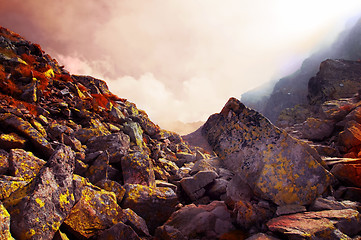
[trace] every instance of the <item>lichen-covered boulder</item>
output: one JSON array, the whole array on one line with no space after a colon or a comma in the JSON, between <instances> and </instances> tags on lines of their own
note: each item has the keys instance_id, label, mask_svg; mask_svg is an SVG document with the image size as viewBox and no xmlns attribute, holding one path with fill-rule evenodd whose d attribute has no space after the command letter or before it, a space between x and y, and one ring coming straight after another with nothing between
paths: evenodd
<instances>
[{"instance_id":1,"label":"lichen-covered boulder","mask_svg":"<svg viewBox=\"0 0 361 240\"><path fill-rule=\"evenodd\" d=\"M339 163L341 164L337 164L331 169L331 173L337 178L344 183L352 186L361 187L361 164L345 164Z\"/></svg>"},{"instance_id":2,"label":"lichen-covered boulder","mask_svg":"<svg viewBox=\"0 0 361 240\"><path fill-rule=\"evenodd\" d=\"M141 240L141 239L131 227L121 222L119 222L110 228L105 230L99 234L96 238L96 239L101 240Z\"/></svg>"},{"instance_id":3,"label":"lichen-covered boulder","mask_svg":"<svg viewBox=\"0 0 361 240\"><path fill-rule=\"evenodd\" d=\"M42 155L46 157L46 158L50 157L54 150L49 142L44 138L42 134L29 123L21 118L9 113L2 113L4 114L0 114L0 123L6 126L11 128L25 136L25 137L29 139L29 140L40 153Z\"/></svg>"},{"instance_id":4,"label":"lichen-covered boulder","mask_svg":"<svg viewBox=\"0 0 361 240\"><path fill-rule=\"evenodd\" d=\"M152 188L147 186L136 184L125 184L126 193L122 202L121 205L122 208L130 208L145 220L149 229L151 235L157 227L163 224L176 209L176 205L179 203L177 196L171 188L165 187L160 187Z\"/></svg>"},{"instance_id":5,"label":"lichen-covered boulder","mask_svg":"<svg viewBox=\"0 0 361 240\"><path fill-rule=\"evenodd\" d=\"M11 236L10 229L10 215L6 209L0 201L0 239L12 240L15 239Z\"/></svg>"},{"instance_id":6,"label":"lichen-covered boulder","mask_svg":"<svg viewBox=\"0 0 361 240\"><path fill-rule=\"evenodd\" d=\"M33 181L24 187L17 190L4 200L4 204L11 216L11 231L14 237L19 240L32 239L52 239L55 233L59 228L75 203L73 182L74 158L74 154L70 148L65 146L60 146L54 153Z\"/></svg>"},{"instance_id":7,"label":"lichen-covered boulder","mask_svg":"<svg viewBox=\"0 0 361 240\"><path fill-rule=\"evenodd\" d=\"M90 153L98 151L107 151L109 158L109 162L112 163L120 162L121 158L128 153L128 150L130 146L130 140L129 136L121 132L117 132L119 133L114 133L109 135L103 136L97 136L90 139L87 143L87 152Z\"/></svg>"},{"instance_id":8,"label":"lichen-covered boulder","mask_svg":"<svg viewBox=\"0 0 361 240\"><path fill-rule=\"evenodd\" d=\"M322 140L330 136L332 133L334 129L335 122L331 120L325 120L314 118L306 118L308 119L299 126L302 138L305 138L311 140Z\"/></svg>"},{"instance_id":9,"label":"lichen-covered boulder","mask_svg":"<svg viewBox=\"0 0 361 240\"><path fill-rule=\"evenodd\" d=\"M0 146L4 149L8 149L6 150L17 148L23 148L25 147L26 139L25 139L17 134L15 133L11 133L7 134L1 134L0 137Z\"/></svg>"},{"instance_id":10,"label":"lichen-covered boulder","mask_svg":"<svg viewBox=\"0 0 361 240\"><path fill-rule=\"evenodd\" d=\"M143 151L137 151L132 153L131 153L126 156L122 158L121 163L123 177L124 183L133 184L139 184L148 186L155 187L155 178L152 161L147 153Z\"/></svg>"},{"instance_id":11,"label":"lichen-covered boulder","mask_svg":"<svg viewBox=\"0 0 361 240\"><path fill-rule=\"evenodd\" d=\"M260 197L271 200L278 205L291 204L310 204L316 197L324 192L330 184L333 176L318 162L320 158L315 150L305 143L291 137L285 132L271 124L267 119L257 112L246 107L235 98L231 98L220 113L212 115L204 125L202 131L205 137L227 167L239 175L252 189L255 194Z\"/></svg>"},{"instance_id":12,"label":"lichen-covered boulder","mask_svg":"<svg viewBox=\"0 0 361 240\"><path fill-rule=\"evenodd\" d=\"M35 177L46 162L43 160L34 156L32 152L28 152L22 149L13 149L10 151L9 160L9 174L15 177L20 177L24 179L25 180L30 180Z\"/></svg>"},{"instance_id":13,"label":"lichen-covered boulder","mask_svg":"<svg viewBox=\"0 0 361 240\"><path fill-rule=\"evenodd\" d=\"M126 191L124 187L120 184L117 182L108 179L104 179L94 184L97 186L107 191L112 192L116 195L116 198L118 202L118 204L120 204L124 196Z\"/></svg>"},{"instance_id":14,"label":"lichen-covered boulder","mask_svg":"<svg viewBox=\"0 0 361 240\"><path fill-rule=\"evenodd\" d=\"M7 172L9 168L9 162L8 157L9 159L9 153L4 150L0 149L0 175L2 175L6 173L7 173Z\"/></svg>"},{"instance_id":15,"label":"lichen-covered boulder","mask_svg":"<svg viewBox=\"0 0 361 240\"><path fill-rule=\"evenodd\" d=\"M180 182L183 189L188 196L192 201L194 201L202 197L205 193L206 192L205 187L209 184L213 182L218 176L216 172L210 171L201 171L194 175L195 176L187 177L183 178Z\"/></svg>"},{"instance_id":16,"label":"lichen-covered boulder","mask_svg":"<svg viewBox=\"0 0 361 240\"><path fill-rule=\"evenodd\" d=\"M23 187L30 182L26 181L22 178L18 177L13 177L4 175L0 177L0 200L6 199L7 198L14 192L18 189Z\"/></svg>"},{"instance_id":17,"label":"lichen-covered boulder","mask_svg":"<svg viewBox=\"0 0 361 240\"><path fill-rule=\"evenodd\" d=\"M75 236L79 238L89 238L104 230L109 228L116 224L125 220L125 216L117 201L115 194L102 189L91 184L84 178L75 175L74 180L74 185L77 186L77 192L76 197L78 201L71 210L64 222L65 228Z\"/></svg>"}]
</instances>

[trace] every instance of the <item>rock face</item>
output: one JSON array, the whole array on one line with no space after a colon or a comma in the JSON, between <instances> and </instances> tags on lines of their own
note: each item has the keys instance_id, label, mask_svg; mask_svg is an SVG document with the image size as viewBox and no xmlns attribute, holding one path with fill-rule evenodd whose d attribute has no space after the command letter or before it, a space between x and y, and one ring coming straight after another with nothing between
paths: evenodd
<instances>
[{"instance_id":1,"label":"rock face","mask_svg":"<svg viewBox=\"0 0 361 240\"><path fill-rule=\"evenodd\" d=\"M220 113L211 116L203 127L203 132L210 144L229 169L231 169L235 172L253 189L254 193L260 197L271 200L278 205L297 203L298 204L309 204L319 195L323 193L330 184L332 179L330 173L321 166L319 162L319 156L314 150L307 145L293 138L283 131L275 127L264 117L260 114L246 107L235 98L231 98Z\"/></svg>"}]
</instances>

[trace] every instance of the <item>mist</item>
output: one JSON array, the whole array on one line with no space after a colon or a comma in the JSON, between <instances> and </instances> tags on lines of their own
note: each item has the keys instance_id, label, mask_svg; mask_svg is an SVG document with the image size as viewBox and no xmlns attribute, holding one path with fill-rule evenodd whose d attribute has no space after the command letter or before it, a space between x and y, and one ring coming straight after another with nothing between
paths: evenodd
<instances>
[{"instance_id":1,"label":"mist","mask_svg":"<svg viewBox=\"0 0 361 240\"><path fill-rule=\"evenodd\" d=\"M299 3L282 0L271 0L242 1L234 0L220 1L212 0L160 1L132 0L116 1L62 0L56 1L36 0L28 1L14 0L10 1L0 0L0 24L18 33L33 42L39 43L46 52L63 64L70 73L89 75L105 80L112 92L133 102L140 108L145 110L153 121L164 126L176 121L188 122L205 121L211 113L219 112L229 97L234 96L239 98L244 92L290 73L299 67L303 60L317 49L329 45L349 20L361 11L361 2L349 0L342 4L337 1L303 1Z\"/></svg>"}]
</instances>

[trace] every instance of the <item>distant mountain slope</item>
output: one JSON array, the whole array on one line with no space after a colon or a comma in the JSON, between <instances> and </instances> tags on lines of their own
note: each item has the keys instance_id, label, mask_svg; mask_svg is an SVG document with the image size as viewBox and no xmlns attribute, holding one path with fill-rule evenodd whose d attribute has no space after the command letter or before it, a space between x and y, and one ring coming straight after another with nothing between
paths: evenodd
<instances>
[{"instance_id":1,"label":"distant mountain slope","mask_svg":"<svg viewBox=\"0 0 361 240\"><path fill-rule=\"evenodd\" d=\"M252 107L263 114L275 123L281 111L286 108L294 107L295 105L308 103L307 102L308 81L318 72L320 63L327 59L334 59L357 60L361 58L361 19L350 29L344 30L339 36L335 43L329 48L318 52L305 59L300 69L294 73L279 80L275 85L271 93L263 94L256 98L253 93L259 92L259 89L248 92L242 95L241 99L247 106ZM265 86L265 89L269 89L269 86Z\"/></svg>"}]
</instances>

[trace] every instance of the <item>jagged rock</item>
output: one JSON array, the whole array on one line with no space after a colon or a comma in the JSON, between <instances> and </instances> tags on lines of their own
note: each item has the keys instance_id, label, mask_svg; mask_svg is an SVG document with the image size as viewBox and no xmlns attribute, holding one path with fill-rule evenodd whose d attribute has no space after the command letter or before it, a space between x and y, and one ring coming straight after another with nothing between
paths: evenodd
<instances>
[{"instance_id":1,"label":"jagged rock","mask_svg":"<svg viewBox=\"0 0 361 240\"><path fill-rule=\"evenodd\" d=\"M316 197L324 192L330 184L332 179L331 174L320 165L318 153L305 143L291 137L285 132L275 127L265 118L260 114L247 108L235 98L231 98L220 113L212 115L205 124L202 131L215 151L230 170L231 169L247 182L257 196L271 200L279 205L290 204L310 204Z\"/></svg>"},{"instance_id":2,"label":"jagged rock","mask_svg":"<svg viewBox=\"0 0 361 240\"><path fill-rule=\"evenodd\" d=\"M9 166L9 159L8 161L9 156L8 152L4 151L5 150L0 149L0 175L1 175L5 174L8 170Z\"/></svg>"},{"instance_id":3,"label":"jagged rock","mask_svg":"<svg viewBox=\"0 0 361 240\"><path fill-rule=\"evenodd\" d=\"M310 144L311 147L315 148L319 155L322 156L335 157L339 157L340 155L339 150L334 147L329 146L325 145L317 144Z\"/></svg>"},{"instance_id":4,"label":"jagged rock","mask_svg":"<svg viewBox=\"0 0 361 240\"><path fill-rule=\"evenodd\" d=\"M165 187L170 188L175 192L177 192L178 187L175 185L171 183L161 180L156 180L156 187Z\"/></svg>"},{"instance_id":5,"label":"jagged rock","mask_svg":"<svg viewBox=\"0 0 361 240\"><path fill-rule=\"evenodd\" d=\"M91 165L87 170L85 173L85 177L87 177L91 183L95 184L96 183L104 179L117 180L115 181L120 180L120 172L116 169L110 166L109 164L109 160L108 156L104 151Z\"/></svg>"},{"instance_id":6,"label":"jagged rock","mask_svg":"<svg viewBox=\"0 0 361 240\"><path fill-rule=\"evenodd\" d=\"M188 196L192 201L199 199L204 195L206 191L204 188L205 187L209 184L213 182L218 176L216 172L210 171L202 171L200 172L199 172L195 175L190 177L186 177L182 179L181 179L180 183L183 189Z\"/></svg>"},{"instance_id":7,"label":"jagged rock","mask_svg":"<svg viewBox=\"0 0 361 240\"><path fill-rule=\"evenodd\" d=\"M155 177L152 162L148 155L144 152L133 152L122 158L121 163L124 183L133 184L140 184L152 187L155 187Z\"/></svg>"},{"instance_id":8,"label":"jagged rock","mask_svg":"<svg viewBox=\"0 0 361 240\"><path fill-rule=\"evenodd\" d=\"M53 149L50 143L34 128L32 126L30 123L16 116L9 113L3 113L5 114L0 114L0 122L4 125L9 127L20 133L30 140L30 141L39 152L46 157L50 157L54 150Z\"/></svg>"},{"instance_id":9,"label":"jagged rock","mask_svg":"<svg viewBox=\"0 0 361 240\"><path fill-rule=\"evenodd\" d=\"M359 210L361 206L359 203L346 200L344 201L336 201L335 199L321 198L322 197L318 198L313 202L309 208L309 210L313 211L330 210L335 210L350 209Z\"/></svg>"},{"instance_id":10,"label":"jagged rock","mask_svg":"<svg viewBox=\"0 0 361 240\"><path fill-rule=\"evenodd\" d=\"M219 163L218 158L215 158L211 159L200 159L195 162L190 173L192 175L200 171L213 171L217 173L219 172L219 168L218 170L220 164Z\"/></svg>"},{"instance_id":11,"label":"jagged rock","mask_svg":"<svg viewBox=\"0 0 361 240\"><path fill-rule=\"evenodd\" d=\"M141 239L131 227L121 222L119 222L110 228L105 230L100 234L96 237L96 239L101 240L110 240L108 239L117 240L141 240Z\"/></svg>"},{"instance_id":12,"label":"jagged rock","mask_svg":"<svg viewBox=\"0 0 361 240\"><path fill-rule=\"evenodd\" d=\"M165 240L187 240L188 238L183 235L178 229L172 226L167 225L163 225L159 227L158 227L155 232L155 236L160 239Z\"/></svg>"},{"instance_id":13,"label":"jagged rock","mask_svg":"<svg viewBox=\"0 0 361 240\"><path fill-rule=\"evenodd\" d=\"M143 185L135 184L125 184L126 193L122 202L121 205L122 208L130 208L145 220L149 229L150 233L153 233L156 228L164 223L175 210L178 203L178 199L177 196L171 188L151 188Z\"/></svg>"},{"instance_id":14,"label":"jagged rock","mask_svg":"<svg viewBox=\"0 0 361 240\"><path fill-rule=\"evenodd\" d=\"M322 140L330 136L332 133L334 129L334 122L330 120L324 120L313 118L308 118L307 120L300 125L300 129L302 137L311 140Z\"/></svg>"},{"instance_id":15,"label":"jagged rock","mask_svg":"<svg viewBox=\"0 0 361 240\"><path fill-rule=\"evenodd\" d=\"M161 167L161 168L165 170L172 175L176 175L179 170L179 167L173 162L163 158L159 158L158 160L159 164Z\"/></svg>"},{"instance_id":16,"label":"jagged rock","mask_svg":"<svg viewBox=\"0 0 361 240\"><path fill-rule=\"evenodd\" d=\"M207 195L214 199L220 199L222 195L223 195L227 192L227 188L229 181L226 180L222 178L218 178L220 179L215 179L213 183L207 191Z\"/></svg>"},{"instance_id":17,"label":"jagged rock","mask_svg":"<svg viewBox=\"0 0 361 240\"><path fill-rule=\"evenodd\" d=\"M235 230L231 220L230 213L227 208L224 202L219 201L215 201L207 205L201 205L197 206L193 204L188 205L173 213L167 221L161 228L157 230L157 235L173 236L171 235L175 234L178 238L176 239L184 239L183 236L187 237L188 239L192 239L202 237L202 239L216 239L223 234Z\"/></svg>"},{"instance_id":18,"label":"jagged rock","mask_svg":"<svg viewBox=\"0 0 361 240\"><path fill-rule=\"evenodd\" d=\"M7 134L1 134L0 137L0 146L4 149L8 150L16 148L23 148L25 147L26 139L23 138L18 135L19 134L14 133L11 133Z\"/></svg>"},{"instance_id":19,"label":"jagged rock","mask_svg":"<svg viewBox=\"0 0 361 240\"><path fill-rule=\"evenodd\" d=\"M278 206L276 211L276 215L278 216L291 214L303 212L306 212L306 207L301 205L293 204L295 205L290 205Z\"/></svg>"},{"instance_id":20,"label":"jagged rock","mask_svg":"<svg viewBox=\"0 0 361 240\"><path fill-rule=\"evenodd\" d=\"M361 164L344 164L340 163L342 164L337 164L331 169L331 173L337 178L341 181L347 184L351 184L353 186L361 187Z\"/></svg>"},{"instance_id":21,"label":"jagged rock","mask_svg":"<svg viewBox=\"0 0 361 240\"><path fill-rule=\"evenodd\" d=\"M346 124L344 131L340 132L339 137L339 144L346 147L348 149L352 149L350 148L355 147L361 145L361 124L360 124L355 121L351 121Z\"/></svg>"},{"instance_id":22,"label":"jagged rock","mask_svg":"<svg viewBox=\"0 0 361 240\"><path fill-rule=\"evenodd\" d=\"M84 175L87 170L89 167L88 165L81 160L76 158L75 163L74 175L75 174L80 175Z\"/></svg>"},{"instance_id":23,"label":"jagged rock","mask_svg":"<svg viewBox=\"0 0 361 240\"><path fill-rule=\"evenodd\" d=\"M78 130L74 133L74 135L77 139L81 141L82 144L86 144L88 140L92 138L92 137L101 136L105 136L111 134L109 130L99 121L97 120L91 119L90 125L92 125L90 127L86 128L82 128Z\"/></svg>"},{"instance_id":24,"label":"jagged rock","mask_svg":"<svg viewBox=\"0 0 361 240\"><path fill-rule=\"evenodd\" d=\"M242 200L235 203L233 209L233 213L236 217L236 223L244 229L254 228L255 229L259 230L263 228L263 226L262 225L274 215L274 212L269 204L265 202L259 202L258 204L254 204L248 201L247 201Z\"/></svg>"},{"instance_id":25,"label":"jagged rock","mask_svg":"<svg viewBox=\"0 0 361 240\"><path fill-rule=\"evenodd\" d=\"M65 146L60 146L54 153L35 179L29 184L24 187L17 190L4 200L4 204L11 216L11 232L16 239L52 239L55 233L69 213L75 202L73 192L74 190L72 176L74 168L74 155L70 148Z\"/></svg>"},{"instance_id":26,"label":"jagged rock","mask_svg":"<svg viewBox=\"0 0 361 240\"><path fill-rule=\"evenodd\" d=\"M94 137L88 140L87 144L87 153L91 153L99 151L107 151L107 152L109 156L109 162L111 163L115 163L120 162L121 158L128 153L128 150L130 146L130 141L129 136L128 136L121 132L117 132L119 133L115 133L108 135L104 136L100 136Z\"/></svg>"},{"instance_id":27,"label":"jagged rock","mask_svg":"<svg viewBox=\"0 0 361 240\"><path fill-rule=\"evenodd\" d=\"M267 226L271 231L283 233L291 238L298 239L345 239L343 238L349 239L344 235L352 236L356 235L361 229L360 221L361 221L360 215L357 210L348 209L343 210L331 210L316 212L311 212L299 213L291 215L287 215L275 218L267 222Z\"/></svg>"},{"instance_id":28,"label":"jagged rock","mask_svg":"<svg viewBox=\"0 0 361 240\"><path fill-rule=\"evenodd\" d=\"M64 233L59 230L55 233L53 240L69 240L68 236Z\"/></svg>"},{"instance_id":29,"label":"jagged rock","mask_svg":"<svg viewBox=\"0 0 361 240\"><path fill-rule=\"evenodd\" d=\"M9 160L9 172L11 176L24 178L22 179L26 180L30 180L35 177L46 162L43 160L35 156L30 152L28 152L22 149L13 149L10 151Z\"/></svg>"},{"instance_id":30,"label":"jagged rock","mask_svg":"<svg viewBox=\"0 0 361 240\"><path fill-rule=\"evenodd\" d=\"M307 97L310 103L313 104L322 103L328 100L350 97L358 91L361 87L360 79L361 73L360 69L361 63L357 61L350 61L337 59L335 60L328 59L328 60L321 62L320 69L316 76L310 79L308 85L308 95Z\"/></svg>"},{"instance_id":31,"label":"jagged rock","mask_svg":"<svg viewBox=\"0 0 361 240\"><path fill-rule=\"evenodd\" d=\"M14 192L18 189L24 187L27 183L28 185L28 181L24 181L24 178L5 176L5 175L0 177L0 200L3 200L7 198Z\"/></svg>"},{"instance_id":32,"label":"jagged rock","mask_svg":"<svg viewBox=\"0 0 361 240\"><path fill-rule=\"evenodd\" d=\"M123 211L117 203L116 197L114 193L106 191L91 184L81 177L77 177L74 181L79 181L77 188L78 194L80 198L71 210L64 222L66 229L78 238L89 238L102 231L126 219Z\"/></svg>"},{"instance_id":33,"label":"jagged rock","mask_svg":"<svg viewBox=\"0 0 361 240\"><path fill-rule=\"evenodd\" d=\"M124 187L120 184L117 182L108 179L104 179L94 184L97 186L107 191L112 192L116 195L116 198L119 205L123 199L124 196L126 191Z\"/></svg>"},{"instance_id":34,"label":"jagged rock","mask_svg":"<svg viewBox=\"0 0 361 240\"><path fill-rule=\"evenodd\" d=\"M196 161L196 155L191 153L183 152L178 152L176 153L177 161L174 163L176 163L178 167L180 167L184 165L184 163L192 162Z\"/></svg>"},{"instance_id":35,"label":"jagged rock","mask_svg":"<svg viewBox=\"0 0 361 240\"><path fill-rule=\"evenodd\" d=\"M145 237L150 236L149 233L148 227L147 226L145 220L138 215L132 210L128 208L127 208L123 210L123 212L126 216L126 220L127 219L124 223L125 223L133 228L133 229L138 235L139 236L143 236Z\"/></svg>"},{"instance_id":36,"label":"jagged rock","mask_svg":"<svg viewBox=\"0 0 361 240\"><path fill-rule=\"evenodd\" d=\"M83 150L82 145L80 141L74 137L73 136L63 135L63 140L66 145L71 147L74 151L78 151L79 152Z\"/></svg>"},{"instance_id":37,"label":"jagged rock","mask_svg":"<svg viewBox=\"0 0 361 240\"><path fill-rule=\"evenodd\" d=\"M11 236L10 229L10 215L6 209L0 201L0 238L2 239L13 240L15 239Z\"/></svg>"},{"instance_id":38,"label":"jagged rock","mask_svg":"<svg viewBox=\"0 0 361 240\"><path fill-rule=\"evenodd\" d=\"M135 144L140 147L142 147L144 146L143 137L143 131L139 124L135 122L129 122L125 124L124 125L124 131L129 135L131 142Z\"/></svg>"}]
</instances>

